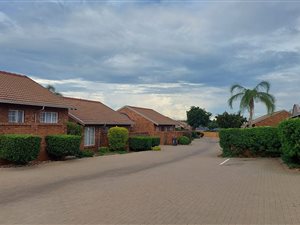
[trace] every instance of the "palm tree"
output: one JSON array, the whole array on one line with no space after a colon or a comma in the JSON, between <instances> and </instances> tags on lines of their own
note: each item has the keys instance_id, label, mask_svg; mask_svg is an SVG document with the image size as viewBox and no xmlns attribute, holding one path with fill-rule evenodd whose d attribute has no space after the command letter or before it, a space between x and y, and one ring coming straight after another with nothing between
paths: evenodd
<instances>
[{"instance_id":1,"label":"palm tree","mask_svg":"<svg viewBox=\"0 0 300 225\"><path fill-rule=\"evenodd\" d=\"M58 96L62 96L62 94L56 91L55 87L51 85L47 85L46 88L47 89L51 92Z\"/></svg>"},{"instance_id":2,"label":"palm tree","mask_svg":"<svg viewBox=\"0 0 300 225\"><path fill-rule=\"evenodd\" d=\"M247 89L241 85L237 84L232 85L230 89L231 95L231 96L228 101L229 106L232 108L233 102L237 100L240 100L240 109L241 111L248 110L249 112L249 125L251 128L254 112L254 102L261 102L266 106L268 113L270 113L274 112L275 108L275 99L273 95L269 94L270 84L270 83L266 81L262 81L253 89Z\"/></svg>"}]
</instances>

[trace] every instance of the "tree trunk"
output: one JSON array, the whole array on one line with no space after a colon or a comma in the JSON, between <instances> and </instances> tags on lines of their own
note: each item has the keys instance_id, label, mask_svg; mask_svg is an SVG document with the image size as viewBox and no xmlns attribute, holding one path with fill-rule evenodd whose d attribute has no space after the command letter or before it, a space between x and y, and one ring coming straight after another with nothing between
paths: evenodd
<instances>
[{"instance_id":1,"label":"tree trunk","mask_svg":"<svg viewBox=\"0 0 300 225\"><path fill-rule=\"evenodd\" d=\"M252 127L252 124L254 112L254 100L252 99L250 100L249 109L249 115L250 113L249 118L249 127Z\"/></svg>"}]
</instances>

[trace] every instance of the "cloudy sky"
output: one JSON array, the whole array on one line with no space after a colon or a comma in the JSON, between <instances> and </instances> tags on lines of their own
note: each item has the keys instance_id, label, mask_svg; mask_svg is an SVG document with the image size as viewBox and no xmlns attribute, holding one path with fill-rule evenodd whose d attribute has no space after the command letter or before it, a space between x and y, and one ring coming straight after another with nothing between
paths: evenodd
<instances>
[{"instance_id":1,"label":"cloudy sky","mask_svg":"<svg viewBox=\"0 0 300 225\"><path fill-rule=\"evenodd\" d=\"M49 1L0 1L0 70L26 74L43 85L52 84L63 95L98 100L115 109L128 105L150 107L174 118L185 119L187 110L193 105L201 107L215 114L222 113L226 110L232 112L238 112L238 103L232 110L227 107L227 100L230 96L229 87L236 82L246 87L253 87L263 79L271 83L271 93L277 98L276 109L291 109L294 103L300 103L300 2L294 1L173 1ZM256 108L256 117L265 114L267 110L259 103Z\"/></svg>"}]
</instances>

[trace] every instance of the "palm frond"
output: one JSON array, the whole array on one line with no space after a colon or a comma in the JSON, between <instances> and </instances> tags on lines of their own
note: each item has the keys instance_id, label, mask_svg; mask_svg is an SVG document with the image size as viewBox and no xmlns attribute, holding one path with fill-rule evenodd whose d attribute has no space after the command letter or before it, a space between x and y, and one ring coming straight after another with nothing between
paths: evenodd
<instances>
[{"instance_id":1,"label":"palm frond","mask_svg":"<svg viewBox=\"0 0 300 225\"><path fill-rule=\"evenodd\" d=\"M274 112L275 110L275 101L276 101L274 96L268 93L262 92L258 92L256 99L257 100L261 101L266 107L269 114Z\"/></svg>"},{"instance_id":2,"label":"palm frond","mask_svg":"<svg viewBox=\"0 0 300 225\"><path fill-rule=\"evenodd\" d=\"M267 94L269 92L270 86L271 86L269 82L265 81L260 82L259 85L258 83L254 89L255 90L258 92L261 90L266 90Z\"/></svg>"},{"instance_id":3,"label":"palm frond","mask_svg":"<svg viewBox=\"0 0 300 225\"><path fill-rule=\"evenodd\" d=\"M238 93L230 97L228 101L228 106L229 104L230 108L233 108L233 103L234 101L239 99L243 97L242 96L245 94L243 93Z\"/></svg>"},{"instance_id":4,"label":"palm frond","mask_svg":"<svg viewBox=\"0 0 300 225\"><path fill-rule=\"evenodd\" d=\"M247 109L249 112L250 108L250 103L253 98L254 100L255 92L255 91L248 89L247 89L240 102L240 109L241 111L245 111Z\"/></svg>"},{"instance_id":5,"label":"palm frond","mask_svg":"<svg viewBox=\"0 0 300 225\"><path fill-rule=\"evenodd\" d=\"M241 92L245 92L246 90L247 89L242 86L238 84L235 84L231 86L230 91L232 95L236 89L238 91Z\"/></svg>"}]
</instances>

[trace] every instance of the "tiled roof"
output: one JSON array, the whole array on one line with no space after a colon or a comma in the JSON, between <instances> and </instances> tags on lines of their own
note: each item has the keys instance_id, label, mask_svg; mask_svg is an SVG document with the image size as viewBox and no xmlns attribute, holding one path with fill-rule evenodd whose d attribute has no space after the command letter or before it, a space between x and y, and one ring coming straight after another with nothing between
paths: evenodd
<instances>
[{"instance_id":1,"label":"tiled roof","mask_svg":"<svg viewBox=\"0 0 300 225\"><path fill-rule=\"evenodd\" d=\"M268 118L283 112L289 113L288 111L284 110L279 110L281 111L274 112L270 114L267 114L263 116L257 118L252 121L252 124L255 124L264 120Z\"/></svg>"},{"instance_id":2,"label":"tiled roof","mask_svg":"<svg viewBox=\"0 0 300 225\"><path fill-rule=\"evenodd\" d=\"M192 128L187 122L178 120L176 122L179 124L177 125L183 128L186 129L190 130L188 129L192 129Z\"/></svg>"},{"instance_id":3,"label":"tiled roof","mask_svg":"<svg viewBox=\"0 0 300 225\"><path fill-rule=\"evenodd\" d=\"M294 104L292 113L292 117L296 117L300 116L300 105L298 104Z\"/></svg>"},{"instance_id":4,"label":"tiled roof","mask_svg":"<svg viewBox=\"0 0 300 225\"><path fill-rule=\"evenodd\" d=\"M71 105L77 108L69 110L69 116L75 120L83 125L132 125L133 123L127 116L115 111L107 106L101 103L101 102L75 98L63 97L66 102Z\"/></svg>"},{"instance_id":5,"label":"tiled roof","mask_svg":"<svg viewBox=\"0 0 300 225\"><path fill-rule=\"evenodd\" d=\"M0 103L20 104L25 105L30 105L51 107L64 108L70 108L62 101L61 97L57 96L42 86L26 76L8 72L0 71Z\"/></svg>"},{"instance_id":6,"label":"tiled roof","mask_svg":"<svg viewBox=\"0 0 300 225\"><path fill-rule=\"evenodd\" d=\"M136 107L132 106L125 106L122 108L127 108L137 113L142 116L146 119L152 122L157 125L178 125L178 122L157 112L155 110L147 108ZM121 107L120 111L122 109Z\"/></svg>"}]
</instances>

